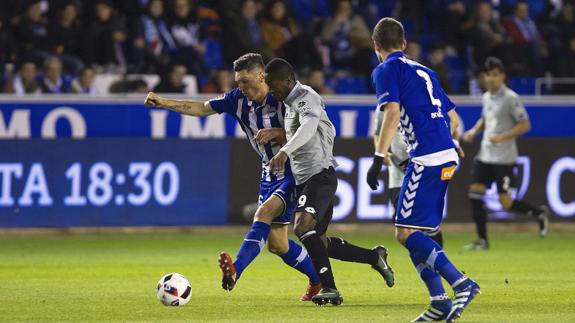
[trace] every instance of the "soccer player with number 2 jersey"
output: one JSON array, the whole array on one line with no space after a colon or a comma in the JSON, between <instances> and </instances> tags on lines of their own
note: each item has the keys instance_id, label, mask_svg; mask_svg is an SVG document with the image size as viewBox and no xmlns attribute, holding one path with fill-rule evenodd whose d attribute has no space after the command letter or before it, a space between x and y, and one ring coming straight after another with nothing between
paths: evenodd
<instances>
[{"instance_id":1,"label":"soccer player with number 2 jersey","mask_svg":"<svg viewBox=\"0 0 575 323\"><path fill-rule=\"evenodd\" d=\"M390 164L389 148L399 125L404 136L408 142L410 150L410 158L401 190L395 220L396 238L408 251L414 266L428 289L431 301L430 305L414 322L439 321L455 322L480 291L479 285L459 271L447 257L442 247L423 232L437 230L441 224L446 190L458 164L459 158L451 134L448 118L455 113L454 106L442 89L436 75L432 70L405 57L403 52L406 42L402 24L393 18L383 18L376 25L372 35L376 53L381 63L373 71L372 78L375 83L378 108L384 111L383 119L373 163L368 174L368 183L373 187L377 186L378 177L383 163ZM444 289L441 278L445 279L453 288L454 296L451 300Z\"/></svg>"}]
</instances>

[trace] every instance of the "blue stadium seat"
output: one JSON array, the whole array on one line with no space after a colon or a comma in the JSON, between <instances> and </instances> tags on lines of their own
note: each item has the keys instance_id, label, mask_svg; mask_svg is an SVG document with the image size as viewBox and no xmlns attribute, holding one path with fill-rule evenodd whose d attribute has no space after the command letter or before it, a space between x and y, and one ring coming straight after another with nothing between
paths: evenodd
<instances>
[{"instance_id":1,"label":"blue stadium seat","mask_svg":"<svg viewBox=\"0 0 575 323\"><path fill-rule=\"evenodd\" d=\"M338 79L336 84L335 91L338 94L369 94L369 86L366 78L359 76L354 76L356 77L350 76L352 77L345 77Z\"/></svg>"},{"instance_id":2,"label":"blue stadium seat","mask_svg":"<svg viewBox=\"0 0 575 323\"><path fill-rule=\"evenodd\" d=\"M434 33L430 33L428 34L423 34L419 36L418 40L421 46L422 52L422 57L426 57L429 53L429 49L431 45L440 40L440 38L439 34Z\"/></svg>"},{"instance_id":3,"label":"blue stadium seat","mask_svg":"<svg viewBox=\"0 0 575 323\"><path fill-rule=\"evenodd\" d=\"M414 35L415 24L413 20L409 19L401 19L400 21L403 25L406 39L408 39Z\"/></svg>"},{"instance_id":4,"label":"blue stadium seat","mask_svg":"<svg viewBox=\"0 0 575 323\"><path fill-rule=\"evenodd\" d=\"M535 80L537 80L533 77L511 77L509 83L510 87L516 92L521 95L534 95L535 93Z\"/></svg>"},{"instance_id":5,"label":"blue stadium seat","mask_svg":"<svg viewBox=\"0 0 575 323\"><path fill-rule=\"evenodd\" d=\"M206 63L211 70L222 68L224 66L223 51L223 46L221 40L209 39L205 41L206 45L206 51L204 57Z\"/></svg>"}]
</instances>

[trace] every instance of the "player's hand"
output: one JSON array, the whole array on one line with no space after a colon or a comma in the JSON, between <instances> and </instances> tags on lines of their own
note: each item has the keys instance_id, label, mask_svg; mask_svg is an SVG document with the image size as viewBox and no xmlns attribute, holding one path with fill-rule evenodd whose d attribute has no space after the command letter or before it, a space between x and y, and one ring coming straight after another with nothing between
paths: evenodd
<instances>
[{"instance_id":1,"label":"player's hand","mask_svg":"<svg viewBox=\"0 0 575 323\"><path fill-rule=\"evenodd\" d=\"M464 158L465 156L464 150L462 148L458 140L454 139L453 138L453 142L455 146L457 152L460 158Z\"/></svg>"},{"instance_id":2,"label":"player's hand","mask_svg":"<svg viewBox=\"0 0 575 323\"><path fill-rule=\"evenodd\" d=\"M464 142L469 143L473 142L475 135L476 135L474 130L468 130L463 134L462 138L461 138Z\"/></svg>"},{"instance_id":3,"label":"player's hand","mask_svg":"<svg viewBox=\"0 0 575 323\"><path fill-rule=\"evenodd\" d=\"M373 191L377 189L379 184L378 179L384 160L384 158L379 156L374 156L373 162L369 169L367 173L367 182L370 187Z\"/></svg>"},{"instance_id":4,"label":"player's hand","mask_svg":"<svg viewBox=\"0 0 575 323\"><path fill-rule=\"evenodd\" d=\"M284 171L285 164L288 159L288 155L283 151L280 150L268 163L267 165L274 174L277 174L285 172Z\"/></svg>"},{"instance_id":5,"label":"player's hand","mask_svg":"<svg viewBox=\"0 0 575 323\"><path fill-rule=\"evenodd\" d=\"M505 139L503 136L499 135L491 135L489 138L489 139L493 144L497 144L502 142L506 140Z\"/></svg>"},{"instance_id":6,"label":"player's hand","mask_svg":"<svg viewBox=\"0 0 575 323\"><path fill-rule=\"evenodd\" d=\"M256 142L260 144L266 144L271 141L274 140L282 144L286 142L285 131L283 128L267 128L265 129L260 129L257 133L255 137Z\"/></svg>"},{"instance_id":7,"label":"player's hand","mask_svg":"<svg viewBox=\"0 0 575 323\"><path fill-rule=\"evenodd\" d=\"M153 92L149 92L144 102L144 105L147 106L158 107L163 105L161 103L162 99L162 98Z\"/></svg>"}]
</instances>

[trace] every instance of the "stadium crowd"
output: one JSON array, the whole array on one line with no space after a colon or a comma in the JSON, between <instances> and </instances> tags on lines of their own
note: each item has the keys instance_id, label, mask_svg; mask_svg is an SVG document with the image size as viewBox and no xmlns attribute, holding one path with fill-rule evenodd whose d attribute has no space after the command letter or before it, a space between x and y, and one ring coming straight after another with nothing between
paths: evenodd
<instances>
[{"instance_id":1,"label":"stadium crowd","mask_svg":"<svg viewBox=\"0 0 575 323\"><path fill-rule=\"evenodd\" d=\"M229 69L233 60L246 52L260 52L267 61L274 57L284 57L296 67L303 80L322 94L339 93L372 93L370 74L377 61L373 52L370 31L381 16L391 16L400 19L405 26L408 42L406 53L409 57L434 69L448 93L470 93L469 81L487 56L498 56L509 69L509 75L520 84L542 76L575 77L575 0L494 0L488 1L466 0L224 0L1 0L0 5L0 92L20 95L46 93L74 93L97 94L95 84L97 76L107 74L122 75L106 89L112 93L144 93L149 90L171 93L186 93L185 75L195 75L199 93L220 93L233 87L233 75ZM160 83L152 84L144 79L130 75L160 75ZM554 93L571 90L555 87Z\"/></svg>"}]
</instances>

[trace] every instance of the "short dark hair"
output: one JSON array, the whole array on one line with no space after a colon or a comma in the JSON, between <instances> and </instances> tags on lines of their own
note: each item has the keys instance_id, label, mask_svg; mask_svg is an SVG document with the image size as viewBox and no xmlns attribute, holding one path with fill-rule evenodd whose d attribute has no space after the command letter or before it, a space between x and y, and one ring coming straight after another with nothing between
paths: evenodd
<instances>
[{"instance_id":1,"label":"short dark hair","mask_svg":"<svg viewBox=\"0 0 575 323\"><path fill-rule=\"evenodd\" d=\"M376 25L373 30L372 39L380 46L387 51L397 48L401 48L405 40L405 35L403 26L400 22L395 19L390 17L386 17L381 19Z\"/></svg>"},{"instance_id":2,"label":"short dark hair","mask_svg":"<svg viewBox=\"0 0 575 323\"><path fill-rule=\"evenodd\" d=\"M261 54L255 53L248 53L243 55L237 59L233 63L233 71L238 72L244 70L251 71L256 68L264 69L264 64L263 59Z\"/></svg>"},{"instance_id":3,"label":"short dark hair","mask_svg":"<svg viewBox=\"0 0 575 323\"><path fill-rule=\"evenodd\" d=\"M498 58L494 57L488 57L485 61L483 65L483 71L487 72L489 71L496 70L496 69L503 73L506 73L505 68L502 61Z\"/></svg>"},{"instance_id":4,"label":"short dark hair","mask_svg":"<svg viewBox=\"0 0 575 323\"><path fill-rule=\"evenodd\" d=\"M290 76L295 82L295 72L291 64L287 61L283 59L279 58L273 58L265 67L265 73L269 75L273 79L286 79Z\"/></svg>"}]
</instances>

